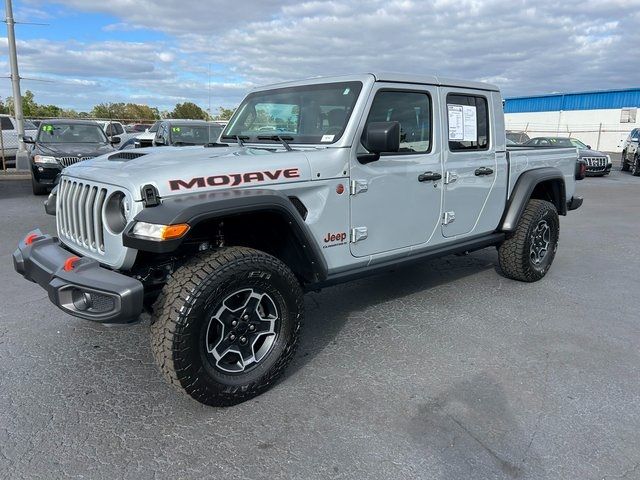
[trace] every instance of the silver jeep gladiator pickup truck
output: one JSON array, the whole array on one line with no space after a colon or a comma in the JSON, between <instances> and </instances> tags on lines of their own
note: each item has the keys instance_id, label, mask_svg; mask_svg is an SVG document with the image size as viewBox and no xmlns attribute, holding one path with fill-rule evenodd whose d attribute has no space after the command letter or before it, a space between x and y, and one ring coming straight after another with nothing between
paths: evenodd
<instances>
[{"instance_id":1,"label":"silver jeep gladiator pickup truck","mask_svg":"<svg viewBox=\"0 0 640 480\"><path fill-rule=\"evenodd\" d=\"M216 406L234 405L266 390L277 380L295 353L303 317L303 293L415 261L496 246L501 270L509 278L531 283L544 277L555 257L559 235L559 216L579 207L583 200L575 194L576 180L585 176L575 148L507 150L501 96L497 88L488 84L423 76L379 73L306 80L269 86L250 92L216 142L200 147L119 151L70 166L63 171L55 200L57 237L34 230L27 235L13 255L15 271L46 289L52 302L70 315L102 323L133 323L146 307L151 313L151 345L159 367L168 381L200 402Z\"/></svg>"}]
</instances>

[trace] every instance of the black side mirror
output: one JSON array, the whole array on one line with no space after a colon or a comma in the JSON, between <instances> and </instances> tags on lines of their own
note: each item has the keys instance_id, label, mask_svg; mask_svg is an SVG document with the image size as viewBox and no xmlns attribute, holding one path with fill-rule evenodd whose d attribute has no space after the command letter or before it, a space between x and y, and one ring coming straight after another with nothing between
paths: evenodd
<instances>
[{"instance_id":1,"label":"black side mirror","mask_svg":"<svg viewBox=\"0 0 640 480\"><path fill-rule=\"evenodd\" d=\"M591 145L587 145L587 149L591 150L592 149Z\"/></svg>"},{"instance_id":2,"label":"black side mirror","mask_svg":"<svg viewBox=\"0 0 640 480\"><path fill-rule=\"evenodd\" d=\"M23 143L28 144L35 144L35 140L30 136L24 136L22 140L23 140Z\"/></svg>"},{"instance_id":3,"label":"black side mirror","mask_svg":"<svg viewBox=\"0 0 640 480\"><path fill-rule=\"evenodd\" d=\"M121 138L116 136L113 136L109 138L110 143L113 145L119 144L121 142Z\"/></svg>"},{"instance_id":4,"label":"black side mirror","mask_svg":"<svg viewBox=\"0 0 640 480\"><path fill-rule=\"evenodd\" d=\"M400 147L400 123L396 121L391 122L372 122L367 125L363 133L362 140L362 144L370 153L358 155L358 160L364 164L379 160L380 153L398 152Z\"/></svg>"}]
</instances>

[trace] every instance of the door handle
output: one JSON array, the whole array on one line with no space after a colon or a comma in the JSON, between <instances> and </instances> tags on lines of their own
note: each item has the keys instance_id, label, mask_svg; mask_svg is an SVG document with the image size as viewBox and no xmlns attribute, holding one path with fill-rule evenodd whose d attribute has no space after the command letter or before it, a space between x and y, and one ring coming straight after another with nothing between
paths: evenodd
<instances>
[{"instance_id":1,"label":"door handle","mask_svg":"<svg viewBox=\"0 0 640 480\"><path fill-rule=\"evenodd\" d=\"M493 169L492 169L488 167L480 167L475 170L475 175L478 176L492 175L494 173Z\"/></svg>"},{"instance_id":2,"label":"door handle","mask_svg":"<svg viewBox=\"0 0 640 480\"><path fill-rule=\"evenodd\" d=\"M418 182L434 181L442 179L442 175L438 173L429 171L418 176Z\"/></svg>"}]
</instances>

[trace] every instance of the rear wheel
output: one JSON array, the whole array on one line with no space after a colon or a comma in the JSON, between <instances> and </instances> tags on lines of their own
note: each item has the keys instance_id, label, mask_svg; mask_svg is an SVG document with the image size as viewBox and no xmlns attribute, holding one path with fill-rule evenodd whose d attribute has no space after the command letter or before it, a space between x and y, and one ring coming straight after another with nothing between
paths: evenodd
<instances>
[{"instance_id":1,"label":"rear wheel","mask_svg":"<svg viewBox=\"0 0 640 480\"><path fill-rule=\"evenodd\" d=\"M553 261L557 248L559 236L559 221L556 207L548 201L537 199L530 199L519 221L515 232L509 235L498 249L500 267L505 276L520 281L531 282L539 280L545 276Z\"/></svg>"},{"instance_id":2,"label":"rear wheel","mask_svg":"<svg viewBox=\"0 0 640 480\"><path fill-rule=\"evenodd\" d=\"M272 386L292 359L297 345L303 312L302 292L299 283L286 265L270 255L248 248L232 247L197 256L173 273L154 306L154 322L151 327L152 345L156 360L165 377L170 383L200 402L211 406L226 406L236 404L258 395Z\"/></svg>"}]
</instances>

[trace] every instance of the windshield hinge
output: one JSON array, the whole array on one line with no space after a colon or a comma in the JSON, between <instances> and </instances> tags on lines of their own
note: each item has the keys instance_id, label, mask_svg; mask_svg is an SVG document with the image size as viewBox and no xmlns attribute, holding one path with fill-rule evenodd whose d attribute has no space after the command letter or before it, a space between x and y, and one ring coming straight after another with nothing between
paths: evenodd
<instances>
[{"instance_id":1,"label":"windshield hinge","mask_svg":"<svg viewBox=\"0 0 640 480\"><path fill-rule=\"evenodd\" d=\"M154 185L148 184L141 187L141 194L144 206L147 207L153 207L161 204L161 200L157 189Z\"/></svg>"}]
</instances>

